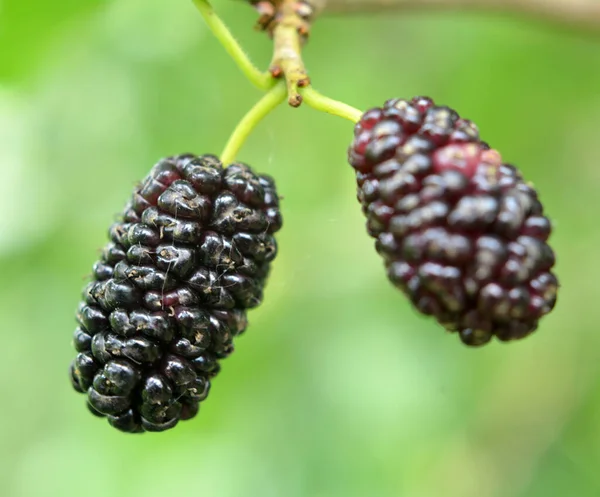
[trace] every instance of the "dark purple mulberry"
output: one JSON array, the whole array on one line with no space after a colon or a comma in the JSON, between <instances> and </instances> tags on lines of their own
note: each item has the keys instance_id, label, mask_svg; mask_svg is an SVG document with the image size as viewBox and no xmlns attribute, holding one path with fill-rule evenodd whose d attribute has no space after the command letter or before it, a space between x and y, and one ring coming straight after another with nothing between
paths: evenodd
<instances>
[{"instance_id":1,"label":"dark purple mulberry","mask_svg":"<svg viewBox=\"0 0 600 497\"><path fill-rule=\"evenodd\" d=\"M281 227L282 221L274 182L270 177L255 174L247 165L237 163L225 168L215 156L207 155L197 157L187 154L161 160L135 190L120 220L109 229L110 240L93 269L93 280L86 286L77 315L78 326L74 335L74 345L78 353L70 368L72 383L77 391L87 394L87 401L92 413L106 418L113 427L126 432L161 431L174 427L178 421L193 418L210 390L210 380L220 371L219 361L233 352L233 338L247 329L246 309L260 305L270 265L278 252L274 235Z\"/></svg>"},{"instance_id":2,"label":"dark purple mulberry","mask_svg":"<svg viewBox=\"0 0 600 497\"><path fill-rule=\"evenodd\" d=\"M367 218L367 228L385 262L389 279L408 296L418 311L435 317L447 330L458 332L464 344L475 346L485 344L494 336L503 341L524 338L536 329L540 318L551 311L556 301L558 282L551 270L555 263L554 253L547 243L552 224L544 215L537 193L514 166L502 163L500 154L481 141L477 127L448 107L436 106L430 98L416 97L410 101L399 99L388 100L382 108L375 108L365 112L356 127L354 140L349 150L349 161L356 171L359 201Z\"/></svg>"}]
</instances>

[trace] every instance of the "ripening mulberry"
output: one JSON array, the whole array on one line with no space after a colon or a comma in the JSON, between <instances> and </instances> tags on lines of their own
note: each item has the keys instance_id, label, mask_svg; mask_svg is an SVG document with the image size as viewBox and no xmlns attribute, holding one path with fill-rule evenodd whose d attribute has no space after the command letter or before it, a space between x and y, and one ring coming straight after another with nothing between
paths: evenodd
<instances>
[{"instance_id":1,"label":"ripening mulberry","mask_svg":"<svg viewBox=\"0 0 600 497\"><path fill-rule=\"evenodd\" d=\"M418 310L437 319L447 330L458 332L463 343L474 346L485 344L494 336L503 341L524 338L536 329L540 318L551 311L556 301L558 282L551 270L555 263L554 253L547 243L552 228L533 185L525 182L517 168L502 161L499 153L480 140L477 127L448 107L436 106L430 98L416 97L410 101L399 99L388 100L382 108L374 108L364 113L355 130L354 140L349 150L349 161L356 171L359 200L366 216L368 233L376 239L376 248L384 259L390 281L407 295Z\"/></svg>"},{"instance_id":2,"label":"ripening mulberry","mask_svg":"<svg viewBox=\"0 0 600 497\"><path fill-rule=\"evenodd\" d=\"M78 354L70 366L73 388L86 395L89 408L95 414L106 417L113 427L126 432L161 431L174 427L178 421L193 418L209 392L211 379L219 372L219 361L233 352L233 338L247 327L246 310L260 305L271 261L275 258L277 247L274 235L281 227L282 222L274 180L268 176L258 175L247 165L236 163L226 168L212 155L195 156L188 154L160 160L135 190L120 219L109 231L110 241L94 266L92 280L86 287L78 310L74 344Z\"/></svg>"}]
</instances>

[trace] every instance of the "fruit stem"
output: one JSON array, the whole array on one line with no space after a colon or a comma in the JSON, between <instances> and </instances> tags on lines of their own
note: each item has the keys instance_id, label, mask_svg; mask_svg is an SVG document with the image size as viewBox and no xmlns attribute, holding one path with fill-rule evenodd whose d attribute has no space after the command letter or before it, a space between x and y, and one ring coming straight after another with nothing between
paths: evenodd
<instances>
[{"instance_id":1,"label":"fruit stem","mask_svg":"<svg viewBox=\"0 0 600 497\"><path fill-rule=\"evenodd\" d=\"M221 155L221 160L225 168L234 161L239 151L255 127L274 109L285 100L287 93L285 82L280 82L265 94L248 112L240 121L234 130L227 143Z\"/></svg>"},{"instance_id":2,"label":"fruit stem","mask_svg":"<svg viewBox=\"0 0 600 497\"><path fill-rule=\"evenodd\" d=\"M252 62L224 23L215 12L208 0L192 0L194 4L202 16L206 24L249 81L258 88L265 91L273 87L276 81L270 72L262 73Z\"/></svg>"},{"instance_id":3,"label":"fruit stem","mask_svg":"<svg viewBox=\"0 0 600 497\"><path fill-rule=\"evenodd\" d=\"M363 112L349 105L339 101L334 100L319 93L311 87L307 87L300 90L300 92L306 104L318 111L324 112L341 117L355 123L359 121L363 113Z\"/></svg>"}]
</instances>

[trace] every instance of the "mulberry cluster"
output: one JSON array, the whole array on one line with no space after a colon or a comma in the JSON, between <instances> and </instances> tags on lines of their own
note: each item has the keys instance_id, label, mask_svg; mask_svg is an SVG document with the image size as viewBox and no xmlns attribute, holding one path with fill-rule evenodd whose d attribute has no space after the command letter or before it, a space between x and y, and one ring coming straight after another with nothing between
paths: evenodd
<instances>
[{"instance_id":1,"label":"mulberry cluster","mask_svg":"<svg viewBox=\"0 0 600 497\"><path fill-rule=\"evenodd\" d=\"M536 329L540 318L551 311L556 301L558 282L551 270L555 262L554 253L547 243L551 228L535 189L524 181L516 167L502 162L500 155L480 139L477 127L448 107L438 106L429 98L417 97L411 100L395 99L387 101L382 108L374 108L364 113L355 130L354 140L349 150L349 161L356 171L359 201L367 218L367 228L385 262L389 279L410 298L413 305L424 314L433 316L449 331L458 332L463 343L473 346L484 345L494 336L503 341L524 338Z\"/></svg>"},{"instance_id":2,"label":"mulberry cluster","mask_svg":"<svg viewBox=\"0 0 600 497\"><path fill-rule=\"evenodd\" d=\"M197 415L200 402L208 396L211 379L220 371L219 361L233 352L233 338L243 332L247 325L246 310L260 305L271 262L278 252L274 236L282 224L274 181L269 177L255 174L249 166L237 163L225 168L215 156L186 154L161 160L136 189L122 216L109 230L110 241L104 249L101 259L94 265L92 281L85 287L77 315L78 326L74 335L74 344L78 353L71 365L72 384L77 391L87 394L88 406L93 413L107 418L113 427L126 432L163 431Z\"/></svg>"}]
</instances>

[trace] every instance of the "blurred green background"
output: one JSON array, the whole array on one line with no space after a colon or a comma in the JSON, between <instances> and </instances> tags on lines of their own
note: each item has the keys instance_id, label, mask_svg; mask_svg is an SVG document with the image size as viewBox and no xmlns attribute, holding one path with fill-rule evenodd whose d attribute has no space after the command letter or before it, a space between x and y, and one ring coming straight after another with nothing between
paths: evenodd
<instances>
[{"instance_id":1,"label":"blurred green background","mask_svg":"<svg viewBox=\"0 0 600 497\"><path fill-rule=\"evenodd\" d=\"M277 177L286 221L264 305L250 314L251 326L224 367L198 417L165 434L123 435L88 413L82 397L72 391L66 369L75 353L70 344L79 292L106 237L106 229L122 207L133 186L159 157L188 151L218 153L237 121L259 96L204 27L191 2L3 0L0 5L0 305L3 329L0 386L0 495L8 497L202 496L319 497L587 497L600 495L600 360L599 250L600 172L600 38L517 19L443 13L323 18L315 26L305 57L316 89L363 109L395 96L429 95L477 122L484 136L535 183L556 226L553 238L562 286L557 308L528 340L507 345L495 342L481 349L469 350L427 318L419 317L387 282L381 263L364 231L351 170L345 158L353 127L343 120L309 110L281 108L260 125L239 158ZM244 5L223 0L216 6L258 64L265 68L270 58L270 41L251 30L256 14Z\"/></svg>"}]
</instances>

